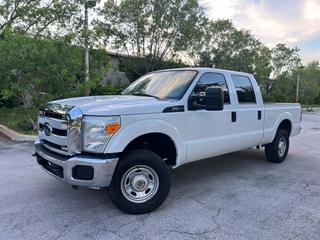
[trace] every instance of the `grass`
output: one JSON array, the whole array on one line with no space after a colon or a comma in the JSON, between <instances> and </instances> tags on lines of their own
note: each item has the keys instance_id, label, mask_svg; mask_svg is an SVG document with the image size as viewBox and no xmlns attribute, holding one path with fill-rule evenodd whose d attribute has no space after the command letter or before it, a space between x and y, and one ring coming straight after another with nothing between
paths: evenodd
<instances>
[{"instance_id":1,"label":"grass","mask_svg":"<svg viewBox=\"0 0 320 240\"><path fill-rule=\"evenodd\" d=\"M314 110L314 108L320 108L320 105L318 104L311 104L307 105L305 104L301 104L302 109L309 112L313 112Z\"/></svg>"},{"instance_id":2,"label":"grass","mask_svg":"<svg viewBox=\"0 0 320 240\"><path fill-rule=\"evenodd\" d=\"M302 108L320 108L320 105L318 104L312 104L306 105L308 104L301 104Z\"/></svg>"},{"instance_id":3,"label":"grass","mask_svg":"<svg viewBox=\"0 0 320 240\"><path fill-rule=\"evenodd\" d=\"M0 124L5 125L5 126L18 132L24 134L35 134L36 132L37 131L33 130L32 125L28 119L28 116L26 111L23 107L19 107L11 108L1 107L0 110ZM36 109L30 108L32 109L28 109L28 112L32 117L36 122L38 112Z\"/></svg>"}]
</instances>

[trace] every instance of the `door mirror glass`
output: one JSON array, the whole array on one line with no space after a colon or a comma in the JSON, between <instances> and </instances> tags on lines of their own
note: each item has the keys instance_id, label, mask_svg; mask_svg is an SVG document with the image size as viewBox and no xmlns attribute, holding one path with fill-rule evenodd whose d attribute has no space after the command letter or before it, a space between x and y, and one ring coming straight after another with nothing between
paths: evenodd
<instances>
[{"instance_id":1,"label":"door mirror glass","mask_svg":"<svg viewBox=\"0 0 320 240\"><path fill-rule=\"evenodd\" d=\"M209 111L219 111L223 110L224 102L224 95L222 89L218 87L209 87L206 89L205 102L205 109Z\"/></svg>"}]
</instances>

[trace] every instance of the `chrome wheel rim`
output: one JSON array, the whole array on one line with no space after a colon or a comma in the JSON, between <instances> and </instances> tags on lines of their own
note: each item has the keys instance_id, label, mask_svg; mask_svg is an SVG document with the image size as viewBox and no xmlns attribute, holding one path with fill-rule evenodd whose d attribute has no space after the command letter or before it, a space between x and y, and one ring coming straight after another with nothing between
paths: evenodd
<instances>
[{"instance_id":1,"label":"chrome wheel rim","mask_svg":"<svg viewBox=\"0 0 320 240\"><path fill-rule=\"evenodd\" d=\"M151 168L147 166L143 165L139 165L131 168L124 174L121 180L121 191L125 198L131 202L136 203L142 203L147 201L151 199L156 193L158 189L159 185L159 180L158 176L155 171Z\"/></svg>"},{"instance_id":2,"label":"chrome wheel rim","mask_svg":"<svg viewBox=\"0 0 320 240\"><path fill-rule=\"evenodd\" d=\"M285 137L281 137L279 141L278 148L278 155L281 157L283 157L286 151L287 145L287 141Z\"/></svg>"}]
</instances>

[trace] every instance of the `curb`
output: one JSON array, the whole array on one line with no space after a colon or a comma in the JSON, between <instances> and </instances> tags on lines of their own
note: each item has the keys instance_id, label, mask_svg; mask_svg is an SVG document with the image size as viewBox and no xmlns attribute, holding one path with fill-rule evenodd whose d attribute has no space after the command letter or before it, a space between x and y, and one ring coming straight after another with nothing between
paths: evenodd
<instances>
[{"instance_id":1,"label":"curb","mask_svg":"<svg viewBox=\"0 0 320 240\"><path fill-rule=\"evenodd\" d=\"M20 134L10 129L5 126L0 124L0 133L1 133L7 137L12 141L21 142L31 142L35 141L36 137L35 135L30 135Z\"/></svg>"}]
</instances>

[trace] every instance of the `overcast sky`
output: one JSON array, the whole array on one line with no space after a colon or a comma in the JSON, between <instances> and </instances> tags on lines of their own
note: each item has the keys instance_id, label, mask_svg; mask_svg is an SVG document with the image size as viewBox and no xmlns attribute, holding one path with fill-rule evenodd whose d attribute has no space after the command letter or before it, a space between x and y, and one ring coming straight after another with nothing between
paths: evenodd
<instances>
[{"instance_id":1,"label":"overcast sky","mask_svg":"<svg viewBox=\"0 0 320 240\"><path fill-rule=\"evenodd\" d=\"M200 5L205 7L207 15L210 19L231 19L237 27L241 28L248 29L264 43L268 46L272 47L279 42L283 42L292 47L296 46L300 49L300 53L304 63L313 60L320 60L320 0L199 0Z\"/></svg>"}]
</instances>

